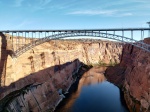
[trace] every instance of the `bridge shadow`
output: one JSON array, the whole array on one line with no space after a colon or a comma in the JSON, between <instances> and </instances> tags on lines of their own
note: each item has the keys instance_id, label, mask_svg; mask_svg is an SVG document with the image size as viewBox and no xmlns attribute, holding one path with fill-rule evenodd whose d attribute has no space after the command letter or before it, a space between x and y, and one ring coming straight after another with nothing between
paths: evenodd
<instances>
[{"instance_id":1,"label":"bridge shadow","mask_svg":"<svg viewBox=\"0 0 150 112\"><path fill-rule=\"evenodd\" d=\"M67 82L68 82L70 78L68 77L72 76L73 80L75 78L73 74L76 70L79 65L81 65L87 67L84 63L81 62L77 59L75 59L75 60L71 62L67 62L61 65L57 65L46 68L37 72L31 73L31 74L20 79L12 83L8 86L0 87L0 111L5 109L6 105L7 107L10 101L11 102L14 98L20 96L18 95L24 94L24 91L28 89L29 91L29 87L32 85L36 85L38 86L43 84L45 87L44 83L52 83L55 89L55 91L59 90L61 88L64 92L69 85ZM51 96L53 92L54 95L54 89L50 90L45 90L48 91L48 92L46 96L47 101L50 95ZM74 63L74 66L72 68L68 69L69 66ZM59 82L60 80L59 81L60 77L63 80L67 80L65 81ZM6 93L10 93L4 97L3 95ZM47 88L49 88L48 86L47 84ZM86 71L82 72L83 73ZM73 70L70 70L71 69Z\"/></svg>"}]
</instances>

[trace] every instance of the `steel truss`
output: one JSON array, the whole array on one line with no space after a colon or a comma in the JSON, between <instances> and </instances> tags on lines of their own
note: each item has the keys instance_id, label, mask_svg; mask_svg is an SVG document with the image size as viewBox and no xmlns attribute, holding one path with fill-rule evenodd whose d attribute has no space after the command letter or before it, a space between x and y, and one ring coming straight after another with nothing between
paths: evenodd
<instances>
[{"instance_id":1,"label":"steel truss","mask_svg":"<svg viewBox=\"0 0 150 112\"><path fill-rule=\"evenodd\" d=\"M72 31L68 32L67 31L61 32L54 32L52 35L44 37L45 38L41 38L37 40L33 41L30 43L26 44L22 47L21 47L15 51L14 52L14 56L12 57L19 57L19 56L27 51L32 48L38 45L51 40L61 39L71 37L86 36L90 37L89 36L100 38L104 38L111 39L125 43L127 43L135 46L144 50L148 52L150 52L150 45L146 44L141 41L134 40L133 38L130 38L119 35L112 34L108 33L104 33L99 31L83 31L85 30L78 31L74 30L76 31Z\"/></svg>"}]
</instances>

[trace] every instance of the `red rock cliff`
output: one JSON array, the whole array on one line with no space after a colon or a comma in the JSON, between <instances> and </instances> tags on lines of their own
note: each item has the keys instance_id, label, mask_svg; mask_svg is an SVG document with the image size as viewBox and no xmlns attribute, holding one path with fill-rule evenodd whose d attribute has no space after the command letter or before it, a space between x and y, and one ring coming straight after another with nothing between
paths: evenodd
<instances>
[{"instance_id":1,"label":"red rock cliff","mask_svg":"<svg viewBox=\"0 0 150 112\"><path fill-rule=\"evenodd\" d=\"M150 53L143 50L132 45L127 44L123 47L123 51L120 64L114 67L107 69L106 74L107 78L111 81L115 83L117 85L121 87L123 87L125 93L125 97L127 104L129 107L130 111L134 111L139 112L139 111L143 112L144 111L149 112L150 110ZM145 43L150 44L150 38L148 38L144 40Z\"/></svg>"}]
</instances>

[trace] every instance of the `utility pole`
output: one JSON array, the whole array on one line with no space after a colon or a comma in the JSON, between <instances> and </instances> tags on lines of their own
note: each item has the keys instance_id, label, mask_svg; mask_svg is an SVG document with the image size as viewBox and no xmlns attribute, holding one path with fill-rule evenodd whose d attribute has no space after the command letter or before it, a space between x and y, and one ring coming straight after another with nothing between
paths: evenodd
<instances>
[{"instance_id":1,"label":"utility pole","mask_svg":"<svg viewBox=\"0 0 150 112\"><path fill-rule=\"evenodd\" d=\"M150 37L150 28L148 32L148 37ZM146 23L149 25L149 29L150 27L150 21Z\"/></svg>"}]
</instances>

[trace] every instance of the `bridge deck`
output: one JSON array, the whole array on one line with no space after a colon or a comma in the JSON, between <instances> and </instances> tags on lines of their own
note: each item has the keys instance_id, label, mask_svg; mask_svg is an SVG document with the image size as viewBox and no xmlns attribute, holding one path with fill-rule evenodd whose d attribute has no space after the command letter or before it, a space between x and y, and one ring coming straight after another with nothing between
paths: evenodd
<instances>
[{"instance_id":1,"label":"bridge deck","mask_svg":"<svg viewBox=\"0 0 150 112\"><path fill-rule=\"evenodd\" d=\"M22 54L35 46L43 43L50 40L66 38L71 37L75 37L73 38L80 36L99 38L111 39L119 41L124 43L128 43L140 48L148 52L150 52L150 45L143 43L143 41L142 41L145 37L145 32L148 32L150 35L150 28L113 28L111 29L72 29L54 30L6 30L0 31L0 33L9 34L11 38L10 37L12 43L14 52L16 57L20 56ZM141 36L141 41L138 41L133 38L137 37L134 35L136 31L137 34ZM37 34L38 32L38 36ZM44 32L44 36L43 34ZM125 35L126 34L128 35Z\"/></svg>"}]
</instances>

